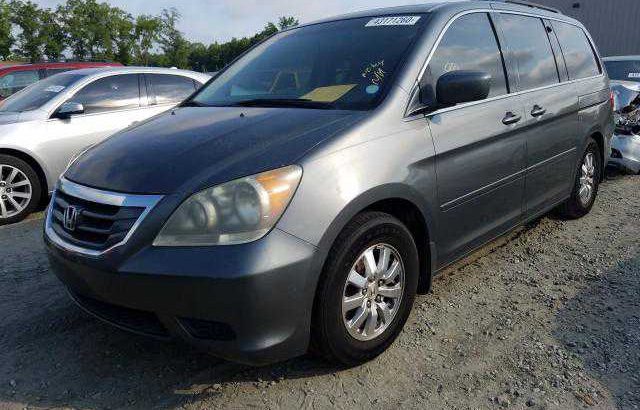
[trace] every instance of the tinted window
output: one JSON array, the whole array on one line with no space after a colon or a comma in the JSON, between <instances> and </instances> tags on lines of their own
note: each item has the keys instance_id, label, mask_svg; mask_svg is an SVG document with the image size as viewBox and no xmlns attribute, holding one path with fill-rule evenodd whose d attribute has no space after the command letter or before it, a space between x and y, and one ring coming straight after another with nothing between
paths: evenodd
<instances>
[{"instance_id":1,"label":"tinted window","mask_svg":"<svg viewBox=\"0 0 640 410\"><path fill-rule=\"evenodd\" d=\"M86 86L74 96L70 100L83 104L85 109L85 113L97 113L125 109L135 108L139 107L139 95L138 74L112 76L100 79Z\"/></svg>"},{"instance_id":2,"label":"tinted window","mask_svg":"<svg viewBox=\"0 0 640 410\"><path fill-rule=\"evenodd\" d=\"M58 76L47 78L32 85L23 91L8 98L0 107L0 112L20 112L34 110L39 108L57 96L67 88L82 78L84 76L73 74L60 74Z\"/></svg>"},{"instance_id":3,"label":"tinted window","mask_svg":"<svg viewBox=\"0 0 640 410\"><path fill-rule=\"evenodd\" d=\"M557 67L545 26L541 19L511 14L502 14L501 19L503 30L515 59L517 61L521 90L526 90L559 83L559 79Z\"/></svg>"},{"instance_id":4,"label":"tinted window","mask_svg":"<svg viewBox=\"0 0 640 410\"><path fill-rule=\"evenodd\" d=\"M427 18L422 14L381 18L372 17L351 19L306 26L277 34L251 51L222 73L193 99L194 104L219 106L249 104L260 106L273 106L275 100L286 100L297 107L315 108L319 107L361 110L371 109L379 104L387 89L392 85L394 75L413 44Z\"/></svg>"},{"instance_id":5,"label":"tinted window","mask_svg":"<svg viewBox=\"0 0 640 410\"><path fill-rule=\"evenodd\" d=\"M39 73L35 69L30 71L18 71L9 73L0 78L0 96L7 97L40 80Z\"/></svg>"},{"instance_id":6,"label":"tinted window","mask_svg":"<svg viewBox=\"0 0 640 410\"><path fill-rule=\"evenodd\" d=\"M640 60L636 61L604 61L609 76L612 80L631 81L640 82Z\"/></svg>"},{"instance_id":7,"label":"tinted window","mask_svg":"<svg viewBox=\"0 0 640 410\"><path fill-rule=\"evenodd\" d=\"M196 90L193 80L191 78L173 75L155 74L147 74L147 77L152 90L152 93L155 94L155 103L157 104L174 103L181 102Z\"/></svg>"},{"instance_id":8,"label":"tinted window","mask_svg":"<svg viewBox=\"0 0 640 410\"><path fill-rule=\"evenodd\" d=\"M584 31L579 27L564 23L557 22L553 22L554 30L559 40L566 63L570 79L573 80L595 76L600 74L600 70L593 50Z\"/></svg>"},{"instance_id":9,"label":"tinted window","mask_svg":"<svg viewBox=\"0 0 640 410\"><path fill-rule=\"evenodd\" d=\"M487 15L482 12L461 17L454 22L446 32L430 61L427 74L431 76L432 84L435 85L440 76L450 71L463 70L483 71L492 75L492 84L489 96L497 96L507 93L507 88L502 58L494 31Z\"/></svg>"}]
</instances>

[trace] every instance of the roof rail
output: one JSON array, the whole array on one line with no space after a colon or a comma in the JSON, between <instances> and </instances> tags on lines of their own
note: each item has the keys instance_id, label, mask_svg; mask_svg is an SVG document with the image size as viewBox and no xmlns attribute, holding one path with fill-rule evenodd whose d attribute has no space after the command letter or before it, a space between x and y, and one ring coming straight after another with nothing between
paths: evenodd
<instances>
[{"instance_id":1,"label":"roof rail","mask_svg":"<svg viewBox=\"0 0 640 410\"><path fill-rule=\"evenodd\" d=\"M487 0L489 1L493 1L511 4L540 9L559 14L563 14L559 9L524 0Z\"/></svg>"}]
</instances>

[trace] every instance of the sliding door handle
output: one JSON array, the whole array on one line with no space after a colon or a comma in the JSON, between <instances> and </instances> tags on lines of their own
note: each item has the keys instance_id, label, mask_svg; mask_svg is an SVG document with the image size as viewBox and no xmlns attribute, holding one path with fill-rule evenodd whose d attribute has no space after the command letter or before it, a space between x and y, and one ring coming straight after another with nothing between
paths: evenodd
<instances>
[{"instance_id":1,"label":"sliding door handle","mask_svg":"<svg viewBox=\"0 0 640 410\"><path fill-rule=\"evenodd\" d=\"M502 121L504 125L510 125L518 123L520 121L522 117L519 115L515 114L512 112L507 112L505 116Z\"/></svg>"},{"instance_id":2,"label":"sliding door handle","mask_svg":"<svg viewBox=\"0 0 640 410\"><path fill-rule=\"evenodd\" d=\"M534 117L539 117L545 114L546 113L546 109L538 105L534 105L534 106L531 112L531 116Z\"/></svg>"}]
</instances>

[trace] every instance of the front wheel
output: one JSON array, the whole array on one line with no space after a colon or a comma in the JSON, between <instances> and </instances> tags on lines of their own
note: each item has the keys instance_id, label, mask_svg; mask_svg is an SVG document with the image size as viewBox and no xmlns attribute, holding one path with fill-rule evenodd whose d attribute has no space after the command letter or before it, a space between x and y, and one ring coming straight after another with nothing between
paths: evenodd
<instances>
[{"instance_id":1,"label":"front wheel","mask_svg":"<svg viewBox=\"0 0 640 410\"><path fill-rule=\"evenodd\" d=\"M37 206L39 202L41 194L40 182L34 170L25 162L12 156L0 155L0 225L5 225L21 221L29 215Z\"/></svg>"},{"instance_id":2,"label":"front wheel","mask_svg":"<svg viewBox=\"0 0 640 410\"><path fill-rule=\"evenodd\" d=\"M587 145L578 168L571 197L559 208L560 214L564 217L571 219L581 218L590 212L595 202L597 195L601 178L601 171L602 157L599 146L594 139L589 138Z\"/></svg>"},{"instance_id":3,"label":"front wheel","mask_svg":"<svg viewBox=\"0 0 640 410\"><path fill-rule=\"evenodd\" d=\"M360 364L374 358L388 348L401 331L410 313L417 289L419 266L416 245L408 229L397 219L387 214L376 212L359 214L343 231L332 248L319 287L314 311L313 346L331 361L348 366Z\"/></svg>"}]
</instances>

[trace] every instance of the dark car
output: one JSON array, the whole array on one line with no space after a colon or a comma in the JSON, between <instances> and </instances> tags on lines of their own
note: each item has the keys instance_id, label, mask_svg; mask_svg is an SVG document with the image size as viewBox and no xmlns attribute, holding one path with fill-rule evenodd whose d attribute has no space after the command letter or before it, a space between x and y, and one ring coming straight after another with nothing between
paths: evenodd
<instances>
[{"instance_id":1,"label":"dark car","mask_svg":"<svg viewBox=\"0 0 640 410\"><path fill-rule=\"evenodd\" d=\"M85 68L117 66L123 66L119 63L93 62L48 62L50 63L26 64L20 64L4 66L0 66L0 101L10 96L32 84L40 80L61 72Z\"/></svg>"},{"instance_id":2,"label":"dark car","mask_svg":"<svg viewBox=\"0 0 640 410\"><path fill-rule=\"evenodd\" d=\"M557 207L566 218L579 218L590 211L595 202L613 130L609 82L592 41L581 23L552 10L507 2L468 1L373 10L321 21L278 33L245 54L177 108L120 133L82 154L69 168L59 182L46 218L45 237L53 269L79 305L99 318L125 329L164 339L179 337L224 358L259 365L304 354L312 343L321 355L348 366L364 362L383 352L401 332L417 294L429 292L432 276L487 242Z\"/></svg>"}]
</instances>

